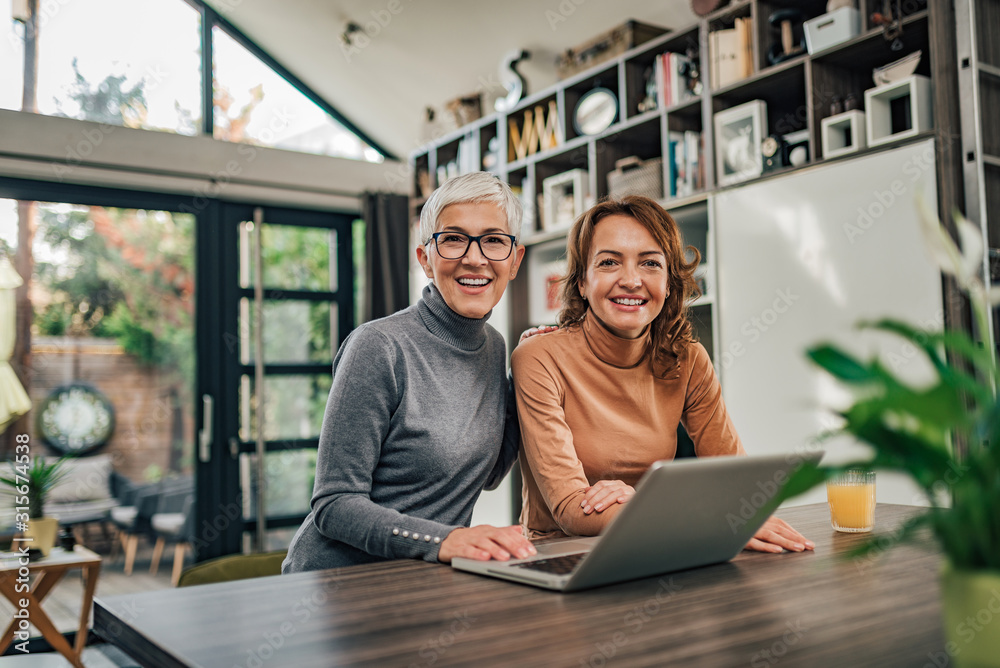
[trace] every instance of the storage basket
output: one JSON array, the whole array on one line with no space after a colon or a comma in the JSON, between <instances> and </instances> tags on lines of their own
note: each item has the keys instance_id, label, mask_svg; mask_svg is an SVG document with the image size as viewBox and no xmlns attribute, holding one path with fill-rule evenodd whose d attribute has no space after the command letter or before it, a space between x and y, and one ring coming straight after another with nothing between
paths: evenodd
<instances>
[{"instance_id":1,"label":"storage basket","mask_svg":"<svg viewBox=\"0 0 1000 668\"><path fill-rule=\"evenodd\" d=\"M662 199L664 195L663 184L663 163L662 158L654 158L643 161L637 157L633 156L616 161L614 170L607 174L609 195L613 197L622 197L628 195L640 195L655 199Z\"/></svg>"},{"instance_id":2,"label":"storage basket","mask_svg":"<svg viewBox=\"0 0 1000 668\"><path fill-rule=\"evenodd\" d=\"M821 51L841 42L848 40L859 34L861 29L861 19L859 10L852 7L843 7L834 11L806 21L803 26L808 53L812 54Z\"/></svg>"}]
</instances>

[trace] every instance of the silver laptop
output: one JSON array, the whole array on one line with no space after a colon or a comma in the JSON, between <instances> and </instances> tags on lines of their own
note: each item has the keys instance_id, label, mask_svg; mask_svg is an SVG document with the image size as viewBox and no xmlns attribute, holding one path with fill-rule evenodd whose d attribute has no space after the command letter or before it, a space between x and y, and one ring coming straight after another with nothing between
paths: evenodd
<instances>
[{"instance_id":1,"label":"silver laptop","mask_svg":"<svg viewBox=\"0 0 1000 668\"><path fill-rule=\"evenodd\" d=\"M503 562L456 558L451 561L454 568L540 587L568 592L727 561L736 556L779 504L778 492L791 474L806 461L819 461L820 454L800 455L716 457L655 462L636 485L636 493L600 536L572 539L537 545L538 554L530 558Z\"/></svg>"}]
</instances>

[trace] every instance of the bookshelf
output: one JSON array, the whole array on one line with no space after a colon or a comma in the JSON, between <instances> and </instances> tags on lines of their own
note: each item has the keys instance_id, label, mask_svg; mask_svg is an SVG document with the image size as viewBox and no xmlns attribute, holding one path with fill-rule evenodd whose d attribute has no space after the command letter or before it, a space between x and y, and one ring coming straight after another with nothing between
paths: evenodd
<instances>
[{"instance_id":1,"label":"bookshelf","mask_svg":"<svg viewBox=\"0 0 1000 668\"><path fill-rule=\"evenodd\" d=\"M529 96L507 113L489 115L412 153L410 160L414 170L412 213L417 216L424 197L457 158L460 144L463 156L478 155L480 164L465 167L489 169L523 193L527 219L522 241L528 248L522 275L508 287L510 312L508 340L514 341L526 327L552 322L551 300L545 301L551 276L565 249L565 228L553 228L545 219L545 204L539 201L546 179L574 170L585 170L587 204L609 195L608 176L618 161L634 156L641 160L662 159L662 205L680 222L686 243L698 247L704 259L699 275L706 291L693 307L694 322L707 349L717 361L716 266L714 255L713 198L757 180L776 178L824 162L843 159L887 148L886 144L823 156L822 121L838 113L835 102L851 99L863 106L866 90L873 88L872 71L919 49L923 54L914 74L931 82L932 126L891 142L887 146L934 137L937 144L939 210L948 211L962 204L961 148L956 135L960 104L956 86L955 12L944 3L913 0L903 3L901 50L894 50L870 14L882 8L881 0L858 0L860 33L812 54L804 49L774 62L775 43L783 38L781 29L770 20L783 10L797 9L805 20L825 13L826 0L735 0L689 26L667 32L616 57ZM714 114L759 100L766 104L766 125L760 129L763 136L793 136L805 149L805 162L773 166L734 185L719 186ZM525 113L542 109L557 113L561 135L555 147L537 148L522 157L509 153L510 124L522 130ZM674 54L673 63L692 56L697 62L701 85L693 94L675 95L666 106L661 92L654 107L649 104L650 72L656 72L658 91L664 90L663 54ZM574 111L582 97L597 86L612 91L619 103L613 123L593 134L582 134L574 124ZM712 81L713 32L737 29L746 59L740 66L741 76L720 86ZM672 191L672 142L681 137L700 137L696 186ZM950 319L961 318L960 304L947 305ZM985 170L995 172L996 159L988 158Z\"/></svg>"},{"instance_id":2,"label":"bookshelf","mask_svg":"<svg viewBox=\"0 0 1000 668\"><path fill-rule=\"evenodd\" d=\"M964 210L970 220L979 224L983 232L984 244L989 250L986 272L996 286L1000 281L1000 124L997 120L996 108L1000 103L1000 41L992 32L1000 23L1000 0L960 0L955 3L958 32L958 88L960 97L970 102L961 108L961 125L963 165L965 192ZM1000 309L994 309L991 325L994 343L1000 351Z\"/></svg>"}]
</instances>

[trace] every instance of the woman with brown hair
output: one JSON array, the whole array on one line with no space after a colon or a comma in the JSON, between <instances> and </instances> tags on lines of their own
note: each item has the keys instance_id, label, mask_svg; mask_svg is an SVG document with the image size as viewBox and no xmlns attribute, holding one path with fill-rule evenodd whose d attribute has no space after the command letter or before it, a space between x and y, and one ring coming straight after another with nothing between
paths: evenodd
<instances>
[{"instance_id":1,"label":"woman with brown hair","mask_svg":"<svg viewBox=\"0 0 1000 668\"><path fill-rule=\"evenodd\" d=\"M700 293L693 275L700 257L687 262L676 222L653 199L632 196L597 204L577 220L568 237L568 270L562 281L562 303L558 331L528 337L514 351L512 361L522 439L523 508L521 520L530 538L599 534L634 493L634 485L654 461L675 458L677 423L684 424L699 457L746 454L724 405L719 384L706 349L694 339L687 304ZM773 552L810 549L814 546L785 522L771 517L746 547Z\"/></svg>"}]
</instances>

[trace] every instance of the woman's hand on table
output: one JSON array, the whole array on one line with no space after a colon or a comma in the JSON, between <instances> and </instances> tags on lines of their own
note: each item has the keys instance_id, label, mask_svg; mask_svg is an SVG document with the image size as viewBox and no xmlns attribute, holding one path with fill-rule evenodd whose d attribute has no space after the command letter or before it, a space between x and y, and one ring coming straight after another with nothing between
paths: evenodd
<instances>
[{"instance_id":1,"label":"woman's hand on table","mask_svg":"<svg viewBox=\"0 0 1000 668\"><path fill-rule=\"evenodd\" d=\"M542 334L557 331L559 327L552 325L542 325L544 326L533 327L526 330L520 336L518 343L520 343L537 334Z\"/></svg>"},{"instance_id":2,"label":"woman's hand on table","mask_svg":"<svg viewBox=\"0 0 1000 668\"><path fill-rule=\"evenodd\" d=\"M783 520L772 516L765 523L755 534L744 548L750 550L775 553L785 550L797 552L814 549L814 543L808 540Z\"/></svg>"},{"instance_id":3,"label":"woman's hand on table","mask_svg":"<svg viewBox=\"0 0 1000 668\"><path fill-rule=\"evenodd\" d=\"M634 488L619 480L601 480L589 487L585 488L585 493L580 505L585 515L589 515L593 512L600 512L617 503L623 504L628 502L635 493Z\"/></svg>"},{"instance_id":4,"label":"woman's hand on table","mask_svg":"<svg viewBox=\"0 0 1000 668\"><path fill-rule=\"evenodd\" d=\"M520 526L495 527L490 525L479 525L474 527L454 529L442 542L439 549L438 560L443 563L450 563L453 557L462 557L484 561L492 559L503 561L513 558L526 558L537 553L534 547L524 536Z\"/></svg>"}]
</instances>

